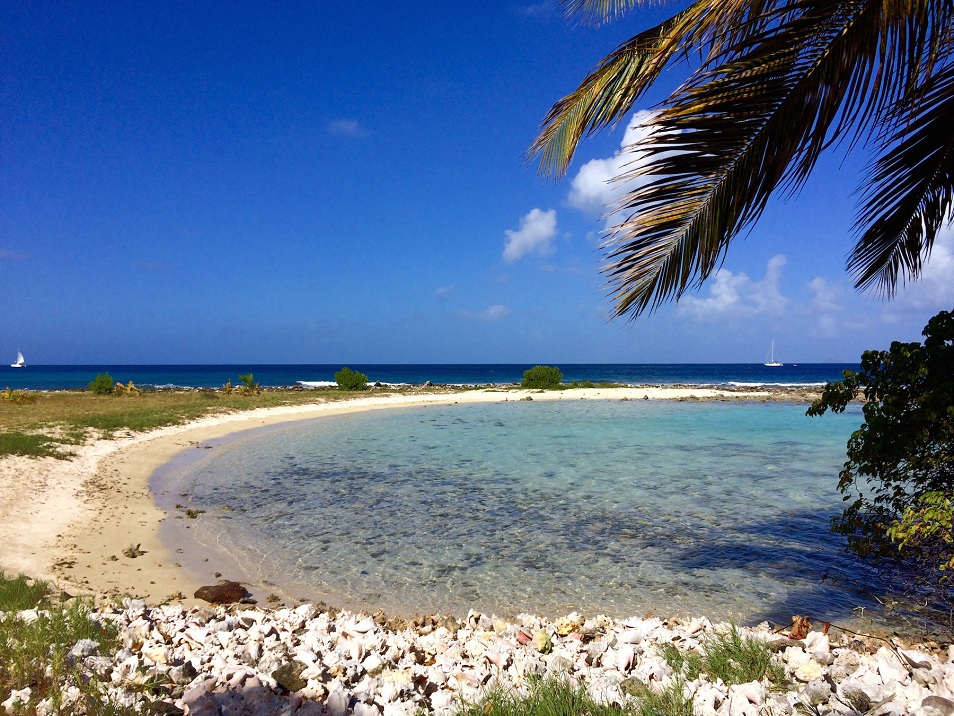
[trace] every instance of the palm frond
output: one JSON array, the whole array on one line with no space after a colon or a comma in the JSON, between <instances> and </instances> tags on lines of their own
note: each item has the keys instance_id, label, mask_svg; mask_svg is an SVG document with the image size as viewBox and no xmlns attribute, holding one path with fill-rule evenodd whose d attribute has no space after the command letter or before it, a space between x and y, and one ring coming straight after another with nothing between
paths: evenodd
<instances>
[{"instance_id":1,"label":"palm frond","mask_svg":"<svg viewBox=\"0 0 954 716\"><path fill-rule=\"evenodd\" d=\"M730 240L757 221L773 192L797 193L826 149L847 139L849 152L860 141L892 147L870 176L875 185L866 204L865 213L882 213L859 241L849 267L857 273L860 285L879 280L889 293L899 275L915 276L939 226L951 214L950 157L941 151L947 109L940 108L936 87L947 85L947 69L954 57L954 3L949 0L698 0L662 24L641 33L606 58L585 79L578 89L553 106L527 155L541 154L541 173L564 174L581 138L620 121L669 63L698 51L702 64L655 116L656 131L632 148L635 157L647 156L619 179L641 185L627 193L615 209L626 217L604 243L608 258L604 268L617 314L633 317L700 284L720 265ZM606 21L646 3L647 0L563 0L568 12ZM916 170L898 184L898 177L915 161ZM931 84L936 73L944 82Z\"/></svg>"},{"instance_id":2,"label":"palm frond","mask_svg":"<svg viewBox=\"0 0 954 716\"><path fill-rule=\"evenodd\" d=\"M540 173L561 177L566 171L579 143L583 138L621 121L670 61L698 48L708 55L718 55L725 45L738 39L732 31L721 28L751 28L752 24L744 19L751 14L758 18L767 0L698 0L691 6L663 22L636 35L605 58L587 76L576 90L555 104L544 119L537 137L526 153L528 159L540 153Z\"/></svg>"},{"instance_id":3,"label":"palm frond","mask_svg":"<svg viewBox=\"0 0 954 716\"><path fill-rule=\"evenodd\" d=\"M848 270L854 275L856 288L877 288L886 295L892 295L900 279L917 279L924 259L929 255L939 229L954 219L954 92L954 65L943 68L912 93L918 100L915 116L898 142L871 166L867 176L868 188L864 195L860 216L855 225L856 232L864 229L848 261ZM891 118L910 117L911 111L903 102Z\"/></svg>"},{"instance_id":4,"label":"palm frond","mask_svg":"<svg viewBox=\"0 0 954 716\"><path fill-rule=\"evenodd\" d=\"M580 15L587 21L598 25L621 17L637 6L642 5L661 4L661 0L561 0L560 4L564 10L564 14L568 17Z\"/></svg>"},{"instance_id":5,"label":"palm frond","mask_svg":"<svg viewBox=\"0 0 954 716\"><path fill-rule=\"evenodd\" d=\"M635 102L655 80L680 45L673 32L680 26L683 15L678 15L637 35L605 58L584 80L578 89L555 104L544 119L539 134L527 152L528 159L540 153L540 173L563 176L581 139L609 125L616 123L628 113Z\"/></svg>"},{"instance_id":6,"label":"palm frond","mask_svg":"<svg viewBox=\"0 0 954 716\"><path fill-rule=\"evenodd\" d=\"M858 32L870 37L865 20L865 6L854 7L851 14L835 3L802 3L804 11L791 14L778 24L760 29L744 41L748 51L737 59L706 70L684 87L677 98L656 117L657 131L633 150L650 152L654 158L621 177L649 182L623 196L619 208L630 217L616 228L606 244L608 264L604 267L615 303L614 314L636 316L704 281L720 265L729 241L759 218L772 192L786 181L796 186L814 165L830 126L859 69L844 59L845 45L855 42Z\"/></svg>"}]
</instances>

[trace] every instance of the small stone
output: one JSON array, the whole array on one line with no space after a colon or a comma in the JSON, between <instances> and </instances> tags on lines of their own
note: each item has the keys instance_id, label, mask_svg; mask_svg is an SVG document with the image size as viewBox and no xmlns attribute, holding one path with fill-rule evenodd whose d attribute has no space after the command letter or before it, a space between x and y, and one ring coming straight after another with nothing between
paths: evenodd
<instances>
[{"instance_id":1,"label":"small stone","mask_svg":"<svg viewBox=\"0 0 954 716\"><path fill-rule=\"evenodd\" d=\"M272 678L287 692L292 693L300 691L306 687L308 682L301 677L307 666L298 660L292 660L282 664L271 673Z\"/></svg>"},{"instance_id":2,"label":"small stone","mask_svg":"<svg viewBox=\"0 0 954 716\"><path fill-rule=\"evenodd\" d=\"M809 682L802 691L802 697L810 706L818 706L828 702L832 693L831 686L825 681L820 679Z\"/></svg>"},{"instance_id":3,"label":"small stone","mask_svg":"<svg viewBox=\"0 0 954 716\"><path fill-rule=\"evenodd\" d=\"M244 586L236 582L229 581L222 584L206 586L200 587L194 594L195 598L202 599L213 604L227 604L239 602L250 596Z\"/></svg>"},{"instance_id":4,"label":"small stone","mask_svg":"<svg viewBox=\"0 0 954 716\"><path fill-rule=\"evenodd\" d=\"M954 716L954 702L946 698L936 695L929 695L924 698L920 704L925 716Z\"/></svg>"},{"instance_id":5,"label":"small stone","mask_svg":"<svg viewBox=\"0 0 954 716\"><path fill-rule=\"evenodd\" d=\"M189 684L198 674L191 662L187 661L181 665L174 666L169 669L168 674L173 683L182 686Z\"/></svg>"}]
</instances>

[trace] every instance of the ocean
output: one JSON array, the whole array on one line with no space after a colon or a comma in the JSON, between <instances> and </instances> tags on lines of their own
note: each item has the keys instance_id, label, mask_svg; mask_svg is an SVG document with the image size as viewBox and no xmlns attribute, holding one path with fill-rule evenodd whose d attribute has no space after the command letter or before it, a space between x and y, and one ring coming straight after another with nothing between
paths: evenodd
<instances>
[{"instance_id":1,"label":"ocean","mask_svg":"<svg viewBox=\"0 0 954 716\"><path fill-rule=\"evenodd\" d=\"M256 365L104 365L32 365L19 369L0 366L0 386L17 389L44 390L84 389L98 372L107 372L115 379L125 382L131 380L139 387L221 387L228 381L237 384L239 374L252 373L259 384L268 387L333 384L335 373L343 366L339 364L309 365L278 364ZM644 385L738 385L817 386L840 379L845 369L858 370L858 364L791 364L780 367L767 367L761 364L557 364L563 372L565 381L585 380ZM389 384L423 384L474 385L519 383L523 374L533 364L348 364L353 369L365 373L371 381Z\"/></svg>"}]
</instances>

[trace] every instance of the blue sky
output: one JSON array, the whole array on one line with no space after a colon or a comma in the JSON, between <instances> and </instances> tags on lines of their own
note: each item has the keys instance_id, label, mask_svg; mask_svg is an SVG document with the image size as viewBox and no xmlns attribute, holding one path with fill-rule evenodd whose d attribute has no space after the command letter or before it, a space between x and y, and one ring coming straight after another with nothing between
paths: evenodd
<instances>
[{"instance_id":1,"label":"blue sky","mask_svg":"<svg viewBox=\"0 0 954 716\"><path fill-rule=\"evenodd\" d=\"M522 157L547 109L621 41L662 17L658 11L642 11L600 29L566 22L551 4L487 3L3 3L0 12L0 181L0 358L22 350L31 364L122 363L761 362L774 338L778 357L787 362L855 360L864 349L917 338L930 315L954 307L954 236L945 231L921 280L890 302L854 292L842 266L850 249L855 189L864 157L829 156L796 199L772 204L754 230L731 247L721 273L698 292L637 321L611 320L599 270L605 178L620 164L625 125L585 142L563 182L544 181ZM638 108L649 109L678 84L683 74L674 68Z\"/></svg>"}]
</instances>

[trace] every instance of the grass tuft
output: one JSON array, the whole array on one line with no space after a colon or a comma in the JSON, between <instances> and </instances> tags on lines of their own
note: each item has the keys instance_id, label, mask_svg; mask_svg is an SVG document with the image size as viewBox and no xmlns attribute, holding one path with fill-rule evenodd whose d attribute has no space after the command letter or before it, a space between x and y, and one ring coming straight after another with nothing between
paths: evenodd
<instances>
[{"instance_id":1,"label":"grass tuft","mask_svg":"<svg viewBox=\"0 0 954 716\"><path fill-rule=\"evenodd\" d=\"M44 582L37 580L31 581L23 575L13 578L8 578L0 569L0 612L18 611L33 608L42 604L49 593L49 586Z\"/></svg>"},{"instance_id":2,"label":"grass tuft","mask_svg":"<svg viewBox=\"0 0 954 716\"><path fill-rule=\"evenodd\" d=\"M638 712L632 708L598 703L590 698L583 687L574 687L565 680L556 678L530 680L526 695L513 690L497 688L493 689L477 702L465 705L458 713L459 716L635 716ZM670 716L682 716L677 713Z\"/></svg>"},{"instance_id":3,"label":"grass tuft","mask_svg":"<svg viewBox=\"0 0 954 716\"><path fill-rule=\"evenodd\" d=\"M0 455L6 454L33 457L53 457L67 460L73 453L63 452L60 448L62 441L48 435L22 432L18 431L0 432Z\"/></svg>"},{"instance_id":4,"label":"grass tuft","mask_svg":"<svg viewBox=\"0 0 954 716\"><path fill-rule=\"evenodd\" d=\"M775 683L783 683L785 676L784 668L777 662L772 660L772 653L762 641L750 636L743 636L733 623L729 632L715 635L704 642L701 663L703 672L712 680L719 678L727 684L739 684L762 680L766 676Z\"/></svg>"},{"instance_id":5,"label":"grass tuft","mask_svg":"<svg viewBox=\"0 0 954 716\"><path fill-rule=\"evenodd\" d=\"M113 654L119 646L114 628L92 618L89 604L78 599L65 604L49 603L49 586L39 581L31 582L21 575L11 579L0 572L0 702L7 700L13 690L32 689L28 703L15 706L12 714L17 716L36 713L39 702L46 700L58 716L83 713L87 716L131 716L137 710L113 704L104 694L95 680L80 678L69 658L70 649L81 639L89 639L100 644L100 654ZM68 692L78 688L79 703L69 704Z\"/></svg>"},{"instance_id":6,"label":"grass tuft","mask_svg":"<svg viewBox=\"0 0 954 716\"><path fill-rule=\"evenodd\" d=\"M640 685L635 691L636 703L635 713L639 716L694 716L693 700L686 696L684 689L685 681L680 675L670 680L670 683L657 693L647 686Z\"/></svg>"},{"instance_id":7,"label":"grass tuft","mask_svg":"<svg viewBox=\"0 0 954 716\"><path fill-rule=\"evenodd\" d=\"M694 651L684 652L680 650L673 644L665 644L660 650L663 657L676 674L680 674L687 680L692 681L699 677L703 670L703 656Z\"/></svg>"}]
</instances>

